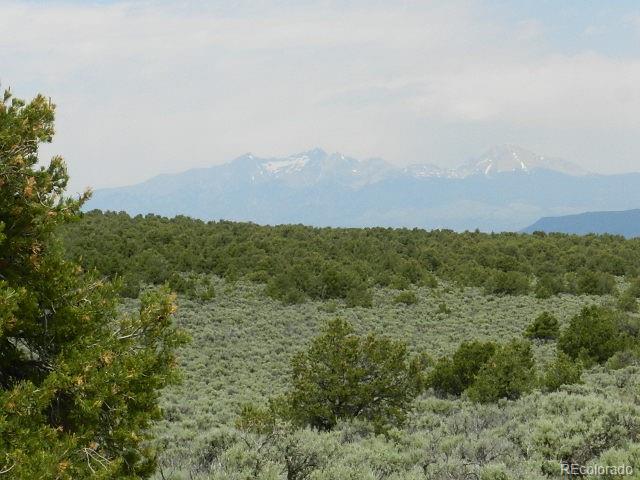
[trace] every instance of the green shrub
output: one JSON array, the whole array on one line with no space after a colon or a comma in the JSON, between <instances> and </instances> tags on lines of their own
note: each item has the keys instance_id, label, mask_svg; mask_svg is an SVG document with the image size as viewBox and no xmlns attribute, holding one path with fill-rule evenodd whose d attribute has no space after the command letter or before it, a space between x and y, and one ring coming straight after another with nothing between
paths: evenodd
<instances>
[{"instance_id":1,"label":"green shrub","mask_svg":"<svg viewBox=\"0 0 640 480\"><path fill-rule=\"evenodd\" d=\"M304 302L306 298L305 294L296 283L294 279L287 273L283 273L273 277L267 286L266 293L271 297L279 300L287 304L296 304Z\"/></svg>"},{"instance_id":2,"label":"green shrub","mask_svg":"<svg viewBox=\"0 0 640 480\"><path fill-rule=\"evenodd\" d=\"M552 340L557 338L559 334L559 323L556 317L547 312L543 312L528 326L524 334L525 337L532 339Z\"/></svg>"},{"instance_id":3,"label":"green shrub","mask_svg":"<svg viewBox=\"0 0 640 480\"><path fill-rule=\"evenodd\" d=\"M631 281L629 287L623 292L622 292L618 300L618 308L623 311L634 313L638 312L638 298L640 298L640 279L636 278Z\"/></svg>"},{"instance_id":4,"label":"green shrub","mask_svg":"<svg viewBox=\"0 0 640 480\"><path fill-rule=\"evenodd\" d=\"M484 403L494 402L503 398L514 400L533 389L535 382L535 365L530 342L515 340L507 344L500 346L489 360L483 364L473 383L467 390L468 397L475 402Z\"/></svg>"},{"instance_id":5,"label":"green shrub","mask_svg":"<svg viewBox=\"0 0 640 480\"><path fill-rule=\"evenodd\" d=\"M536 297L541 299L548 298L566 291L566 286L563 278L557 275L545 274L538 278L535 288L535 293Z\"/></svg>"},{"instance_id":6,"label":"green shrub","mask_svg":"<svg viewBox=\"0 0 640 480\"><path fill-rule=\"evenodd\" d=\"M400 275L394 275L390 280L389 287L399 290L405 290L409 288L411 284L409 280L405 277Z\"/></svg>"},{"instance_id":7,"label":"green shrub","mask_svg":"<svg viewBox=\"0 0 640 480\"><path fill-rule=\"evenodd\" d=\"M312 295L319 298L345 298L348 292L354 289L361 288L361 281L354 272L345 269L334 265L325 266L320 275L320 282L318 295Z\"/></svg>"},{"instance_id":8,"label":"green shrub","mask_svg":"<svg viewBox=\"0 0 640 480\"><path fill-rule=\"evenodd\" d=\"M612 370L617 370L631 366L640 364L640 346L634 346L634 347L616 352L616 353L609 358L606 363L607 369Z\"/></svg>"},{"instance_id":9,"label":"green shrub","mask_svg":"<svg viewBox=\"0 0 640 480\"><path fill-rule=\"evenodd\" d=\"M196 298L202 302L206 302L210 301L215 298L215 288L211 285L205 285L201 287L196 291Z\"/></svg>"},{"instance_id":10,"label":"green shrub","mask_svg":"<svg viewBox=\"0 0 640 480\"><path fill-rule=\"evenodd\" d=\"M432 388L439 396L452 395L459 395L465 390L466 386L462 384L460 379L456 372L454 364L451 358L447 357L441 357L436 363L433 369L429 374L427 378L427 385Z\"/></svg>"},{"instance_id":11,"label":"green shrub","mask_svg":"<svg viewBox=\"0 0 640 480\"><path fill-rule=\"evenodd\" d=\"M347 307L364 307L368 308L372 306L373 301L372 292L363 284L361 284L351 288L347 293L345 298Z\"/></svg>"},{"instance_id":12,"label":"green shrub","mask_svg":"<svg viewBox=\"0 0 640 480\"><path fill-rule=\"evenodd\" d=\"M169 288L176 293L186 295L191 297L195 295L197 284L196 280L192 277L188 275L175 272L173 272L169 277L167 281Z\"/></svg>"},{"instance_id":13,"label":"green shrub","mask_svg":"<svg viewBox=\"0 0 640 480\"><path fill-rule=\"evenodd\" d=\"M577 293L589 295L603 295L612 293L615 291L616 285L615 277L608 273L589 270L581 270L578 274L576 279Z\"/></svg>"},{"instance_id":14,"label":"green shrub","mask_svg":"<svg viewBox=\"0 0 640 480\"><path fill-rule=\"evenodd\" d=\"M412 305L417 303L418 299L414 291L407 290L402 292L395 297L394 298L394 303L399 304Z\"/></svg>"},{"instance_id":15,"label":"green shrub","mask_svg":"<svg viewBox=\"0 0 640 480\"><path fill-rule=\"evenodd\" d=\"M640 277L636 277L636 278L631 279L630 284L627 290L627 293L637 299L640 298Z\"/></svg>"},{"instance_id":16,"label":"green shrub","mask_svg":"<svg viewBox=\"0 0 640 480\"><path fill-rule=\"evenodd\" d=\"M579 384L582 372L582 367L579 363L575 362L563 352L559 352L556 357L547 367L541 379L541 385L544 390L551 392L558 390L563 385Z\"/></svg>"},{"instance_id":17,"label":"green shrub","mask_svg":"<svg viewBox=\"0 0 640 480\"><path fill-rule=\"evenodd\" d=\"M617 305L620 310L627 312L634 313L638 312L638 301L636 297L633 293L627 291L620 295L618 299Z\"/></svg>"},{"instance_id":18,"label":"green shrub","mask_svg":"<svg viewBox=\"0 0 640 480\"><path fill-rule=\"evenodd\" d=\"M246 275L247 280L257 283L268 283L270 278L269 273L263 270L257 270L252 272L251 272Z\"/></svg>"},{"instance_id":19,"label":"green shrub","mask_svg":"<svg viewBox=\"0 0 640 480\"><path fill-rule=\"evenodd\" d=\"M334 300L324 301L319 307L319 310L324 312L327 313L333 313L337 312L338 308L338 303Z\"/></svg>"},{"instance_id":20,"label":"green shrub","mask_svg":"<svg viewBox=\"0 0 640 480\"><path fill-rule=\"evenodd\" d=\"M623 349L625 345L625 341L619 329L619 325L614 312L602 307L593 306L585 308L577 315L572 318L569 325L562 333L558 341L558 349L566 354L573 360L579 359L585 362L585 364L602 363L612 356L616 352Z\"/></svg>"},{"instance_id":21,"label":"green shrub","mask_svg":"<svg viewBox=\"0 0 640 480\"><path fill-rule=\"evenodd\" d=\"M276 428L277 418L276 416L271 408L262 408L252 404L244 404L241 408L235 423L236 428L242 431L251 432L257 434L270 434Z\"/></svg>"},{"instance_id":22,"label":"green shrub","mask_svg":"<svg viewBox=\"0 0 640 480\"><path fill-rule=\"evenodd\" d=\"M438 306L437 313L445 314L447 315L452 313L452 311L448 306L446 303L440 303Z\"/></svg>"},{"instance_id":23,"label":"green shrub","mask_svg":"<svg viewBox=\"0 0 640 480\"><path fill-rule=\"evenodd\" d=\"M423 277L421 282L422 286L424 286L430 288L436 288L438 285L438 281L436 277L436 276L431 273L426 273Z\"/></svg>"},{"instance_id":24,"label":"green shrub","mask_svg":"<svg viewBox=\"0 0 640 480\"><path fill-rule=\"evenodd\" d=\"M428 384L437 393L441 395L454 395L458 396L472 384L481 368L494 354L497 348L495 343L491 342L485 342L473 341L462 343L458 348L451 358L444 357L439 360L429 375L428 380Z\"/></svg>"},{"instance_id":25,"label":"green shrub","mask_svg":"<svg viewBox=\"0 0 640 480\"><path fill-rule=\"evenodd\" d=\"M122 297L129 298L139 298L141 291L141 281L139 277L132 275L127 275L116 280L115 282L118 287L118 292Z\"/></svg>"},{"instance_id":26,"label":"green shrub","mask_svg":"<svg viewBox=\"0 0 640 480\"><path fill-rule=\"evenodd\" d=\"M410 404L423 387L423 365L420 359L410 359L405 343L373 335L362 337L355 334L351 325L344 320L336 319L327 323L322 334L313 340L309 349L295 356L292 362L291 388L280 403L279 413L300 425L307 425L323 430L330 430L341 419L361 418L371 421L380 429L387 425L398 425L403 422Z\"/></svg>"},{"instance_id":27,"label":"green shrub","mask_svg":"<svg viewBox=\"0 0 640 480\"><path fill-rule=\"evenodd\" d=\"M485 291L490 294L523 295L527 294L530 289L530 280L528 276L518 271L497 271L488 277L485 286Z\"/></svg>"},{"instance_id":28,"label":"green shrub","mask_svg":"<svg viewBox=\"0 0 640 480\"><path fill-rule=\"evenodd\" d=\"M480 480L512 480L508 473L508 469L503 465L488 465L482 468L480 476Z\"/></svg>"},{"instance_id":29,"label":"green shrub","mask_svg":"<svg viewBox=\"0 0 640 480\"><path fill-rule=\"evenodd\" d=\"M156 250L149 248L135 255L132 259L132 261L137 267L135 271L138 272L146 283L161 284L167 281L172 272L172 268L169 260Z\"/></svg>"}]
</instances>

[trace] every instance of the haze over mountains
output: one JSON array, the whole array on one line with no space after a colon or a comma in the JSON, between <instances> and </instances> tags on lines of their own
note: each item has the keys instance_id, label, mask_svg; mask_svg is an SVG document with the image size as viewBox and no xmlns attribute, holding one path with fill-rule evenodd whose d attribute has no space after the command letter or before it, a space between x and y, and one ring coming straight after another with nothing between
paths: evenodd
<instances>
[{"instance_id":1,"label":"haze over mountains","mask_svg":"<svg viewBox=\"0 0 640 480\"><path fill-rule=\"evenodd\" d=\"M629 238L636 237L640 237L640 209L621 211L587 212L580 214L555 217L544 217L522 231L526 233L532 233L537 231L554 232L582 235L594 233L595 234L602 234L606 233L610 234L621 235Z\"/></svg>"},{"instance_id":2,"label":"haze over mountains","mask_svg":"<svg viewBox=\"0 0 640 480\"><path fill-rule=\"evenodd\" d=\"M591 174L569 161L542 156L514 145L501 145L455 169L445 169L426 163L418 163L401 169L377 158L361 160L316 149L282 158L260 158L248 153L226 164L168 175L160 175L137 185L96 191L86 209L125 211L131 214L154 213L167 216L182 214L206 220L224 219L265 224L298 223L320 226L372 226L442 228L461 230L481 229L487 231L520 230L543 217L603 210L623 210L640 207L640 173L609 175Z\"/></svg>"}]
</instances>

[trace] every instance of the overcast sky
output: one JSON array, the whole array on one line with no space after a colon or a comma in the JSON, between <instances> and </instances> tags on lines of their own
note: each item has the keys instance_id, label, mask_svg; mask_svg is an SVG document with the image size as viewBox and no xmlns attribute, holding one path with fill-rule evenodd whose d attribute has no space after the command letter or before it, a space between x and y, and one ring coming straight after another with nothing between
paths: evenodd
<instances>
[{"instance_id":1,"label":"overcast sky","mask_svg":"<svg viewBox=\"0 0 640 480\"><path fill-rule=\"evenodd\" d=\"M154 175L225 162L248 151L261 156L286 155L318 146L360 158L376 156L397 164L424 163L455 167L494 144L513 143L545 155L563 157L596 172L640 171L640 3L635 0L598 1L580 0L406 1L225 1L195 2L44 1L18 2L0 0L0 83L27 98L41 91L58 104L57 141L43 153L60 153L67 159L73 179L72 190L136 183Z\"/></svg>"}]
</instances>

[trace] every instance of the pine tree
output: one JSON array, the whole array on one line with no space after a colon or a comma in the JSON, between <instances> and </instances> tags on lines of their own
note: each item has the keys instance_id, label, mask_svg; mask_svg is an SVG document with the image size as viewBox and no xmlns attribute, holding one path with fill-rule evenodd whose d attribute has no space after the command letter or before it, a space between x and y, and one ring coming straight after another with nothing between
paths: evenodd
<instances>
[{"instance_id":1,"label":"pine tree","mask_svg":"<svg viewBox=\"0 0 640 480\"><path fill-rule=\"evenodd\" d=\"M338 318L328 322L324 328L323 334L315 338L307 351L301 352L292 359L292 387L284 399L275 402L282 410L284 416L301 425L308 425L321 430L330 430L341 420L358 418L371 421L379 432L390 426L402 424L412 401L424 387L423 370L427 359L421 356L411 358L405 343L371 334L365 337L356 335L352 326L346 321Z\"/></svg>"},{"instance_id":2,"label":"pine tree","mask_svg":"<svg viewBox=\"0 0 640 480\"><path fill-rule=\"evenodd\" d=\"M161 415L158 405L159 389L176 379L175 349L185 338L172 324L173 298L163 289L143 296L139 313L127 315L118 314L118 298L113 285L65 260L55 236L57 227L77 217L88 193L75 200L64 195L68 177L63 159L55 156L47 166L39 166L38 146L51 141L54 133L54 105L41 95L28 103L15 98L7 91L0 102L0 471L2 478L30 479L147 478L154 470L154 455L147 442L150 423Z\"/></svg>"}]
</instances>

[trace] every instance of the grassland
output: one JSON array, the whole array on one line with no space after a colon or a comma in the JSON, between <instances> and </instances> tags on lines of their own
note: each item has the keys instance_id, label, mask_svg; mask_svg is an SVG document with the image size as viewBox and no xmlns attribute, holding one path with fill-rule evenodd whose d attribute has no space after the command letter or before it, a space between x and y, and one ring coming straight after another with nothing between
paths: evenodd
<instances>
[{"instance_id":1,"label":"grassland","mask_svg":"<svg viewBox=\"0 0 640 480\"><path fill-rule=\"evenodd\" d=\"M479 288L464 288L441 284L435 288L413 288L419 301L411 306L393 303L398 290L374 288L373 308L347 308L342 300L310 301L297 305L285 305L264 295L264 285L247 282L230 282L214 277L215 298L205 303L181 298L176 321L192 335L192 342L180 352L184 375L183 383L164 392L162 402L167 418L156 427L161 468L155 478L176 479L343 479L395 479L456 478L463 479L552 478L560 475L559 459L570 457L583 464L619 461L640 465L640 400L639 396L640 368L632 366L617 370L599 366L584 374L584 385L575 385L551 394L536 392L517 401L478 406L463 399L437 399L429 391L416 400L408 425L385 436L375 436L368 425L356 422L345 423L331 433L292 429L283 426L279 434L271 437L241 432L234 427L239 409L248 402L264 404L268 398L285 390L291 356L305 347L326 320L339 316L350 321L360 333L375 332L406 341L413 353L425 352L434 358L451 353L461 341L475 339L504 341L521 336L527 325L542 311L552 311L564 326L586 304L614 304L614 297L562 295L540 300L532 296L488 296ZM540 367L550 361L555 349L553 343L535 342L535 355Z\"/></svg>"}]
</instances>

